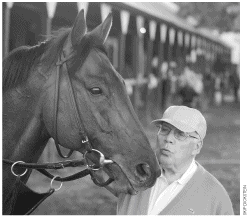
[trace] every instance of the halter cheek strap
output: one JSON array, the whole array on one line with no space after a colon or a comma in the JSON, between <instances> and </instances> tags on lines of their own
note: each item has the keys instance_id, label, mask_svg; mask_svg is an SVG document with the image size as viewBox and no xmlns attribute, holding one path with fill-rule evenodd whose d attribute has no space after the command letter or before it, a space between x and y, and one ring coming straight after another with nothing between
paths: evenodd
<instances>
[{"instance_id":1,"label":"halter cheek strap","mask_svg":"<svg viewBox=\"0 0 250 218\"><path fill-rule=\"evenodd\" d=\"M70 56L65 58L63 52L60 59L60 57L59 56L58 61L56 64L57 68L56 73L55 90L54 103L54 111L53 134L55 143L58 153L62 158L66 158L70 157L73 152L73 150L69 151L68 155L64 156L61 151L59 145L57 133L57 118L58 112L59 92L60 72L60 68L62 68L62 73L64 73L67 80L70 98L71 104L73 108L74 112L75 119L77 123L79 131L79 134L81 138L82 144L87 147L86 148L87 151L91 151L91 147L88 138L85 134L84 128L83 128L79 113L79 110L77 106L74 92L71 81L68 74L67 64L65 63L69 60Z\"/></svg>"}]
</instances>

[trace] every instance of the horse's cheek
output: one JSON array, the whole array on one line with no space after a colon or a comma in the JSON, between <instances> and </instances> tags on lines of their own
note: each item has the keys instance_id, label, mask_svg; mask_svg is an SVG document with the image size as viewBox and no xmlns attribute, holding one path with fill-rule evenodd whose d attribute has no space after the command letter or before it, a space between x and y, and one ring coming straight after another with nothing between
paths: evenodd
<instances>
[{"instance_id":1,"label":"horse's cheek","mask_svg":"<svg viewBox=\"0 0 250 218\"><path fill-rule=\"evenodd\" d=\"M53 99L51 98L47 98L46 102L45 100L42 106L43 108L42 113L42 117L45 127L51 136L53 128L53 101L52 103Z\"/></svg>"}]
</instances>

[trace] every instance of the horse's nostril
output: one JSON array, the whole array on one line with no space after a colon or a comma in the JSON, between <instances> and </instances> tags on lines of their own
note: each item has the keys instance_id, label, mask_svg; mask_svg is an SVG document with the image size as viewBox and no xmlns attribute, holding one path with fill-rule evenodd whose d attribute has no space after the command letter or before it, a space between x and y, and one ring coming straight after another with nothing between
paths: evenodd
<instances>
[{"instance_id":1,"label":"horse's nostril","mask_svg":"<svg viewBox=\"0 0 250 218\"><path fill-rule=\"evenodd\" d=\"M136 167L136 173L138 177L140 177L141 180L144 181L148 179L151 175L151 173L149 165L145 163L141 163L143 164L138 164Z\"/></svg>"}]
</instances>

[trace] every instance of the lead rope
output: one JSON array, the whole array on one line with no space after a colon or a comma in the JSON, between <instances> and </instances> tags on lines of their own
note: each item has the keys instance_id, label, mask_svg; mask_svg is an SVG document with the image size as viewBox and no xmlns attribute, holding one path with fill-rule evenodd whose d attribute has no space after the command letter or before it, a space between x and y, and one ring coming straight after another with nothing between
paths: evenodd
<instances>
[{"instance_id":1,"label":"lead rope","mask_svg":"<svg viewBox=\"0 0 250 218\"><path fill-rule=\"evenodd\" d=\"M90 174L91 178L95 184L102 187L108 185L115 180L112 176L106 181L102 183L101 183L95 178L94 177L94 171L97 171L103 168L105 165L113 163L113 161L108 159L105 159L105 156L99 151L95 149L92 149L91 152L87 151L86 151L84 155L83 160L71 160L63 162L52 163L46 164L40 164L26 163L22 161L16 161L16 162L4 159L3 162L7 164L11 164L11 171L14 176L18 177L18 176L22 177L26 174L28 169L34 169L38 171L49 178L53 179L53 180L62 182L66 182L78 179L86 176ZM83 165L87 165L85 169L79 172L66 177L55 176L48 172L46 169L63 169L67 167L78 167ZM87 155L92 152L97 153L99 157L98 164L91 164L88 159ZM14 166L22 168L26 169L25 170L22 174L18 175L14 172Z\"/></svg>"}]
</instances>

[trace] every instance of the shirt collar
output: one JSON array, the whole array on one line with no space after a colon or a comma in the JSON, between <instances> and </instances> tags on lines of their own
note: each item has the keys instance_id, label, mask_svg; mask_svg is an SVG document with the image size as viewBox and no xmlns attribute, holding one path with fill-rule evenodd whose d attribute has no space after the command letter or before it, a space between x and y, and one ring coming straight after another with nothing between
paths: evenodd
<instances>
[{"instance_id":1,"label":"shirt collar","mask_svg":"<svg viewBox=\"0 0 250 218\"><path fill-rule=\"evenodd\" d=\"M194 159L193 159L190 165L183 175L177 180L174 182L177 182L182 185L183 185L187 183L190 177L191 175L192 177L193 172L196 170L197 166ZM159 178L160 178L166 181L167 183L167 179L164 175L162 167L161 170L161 174Z\"/></svg>"},{"instance_id":2,"label":"shirt collar","mask_svg":"<svg viewBox=\"0 0 250 218\"><path fill-rule=\"evenodd\" d=\"M194 159L193 159L189 167L186 171L177 181L178 183L182 185L186 184L189 180L189 179L193 174L195 171L197 167L197 166Z\"/></svg>"}]
</instances>

